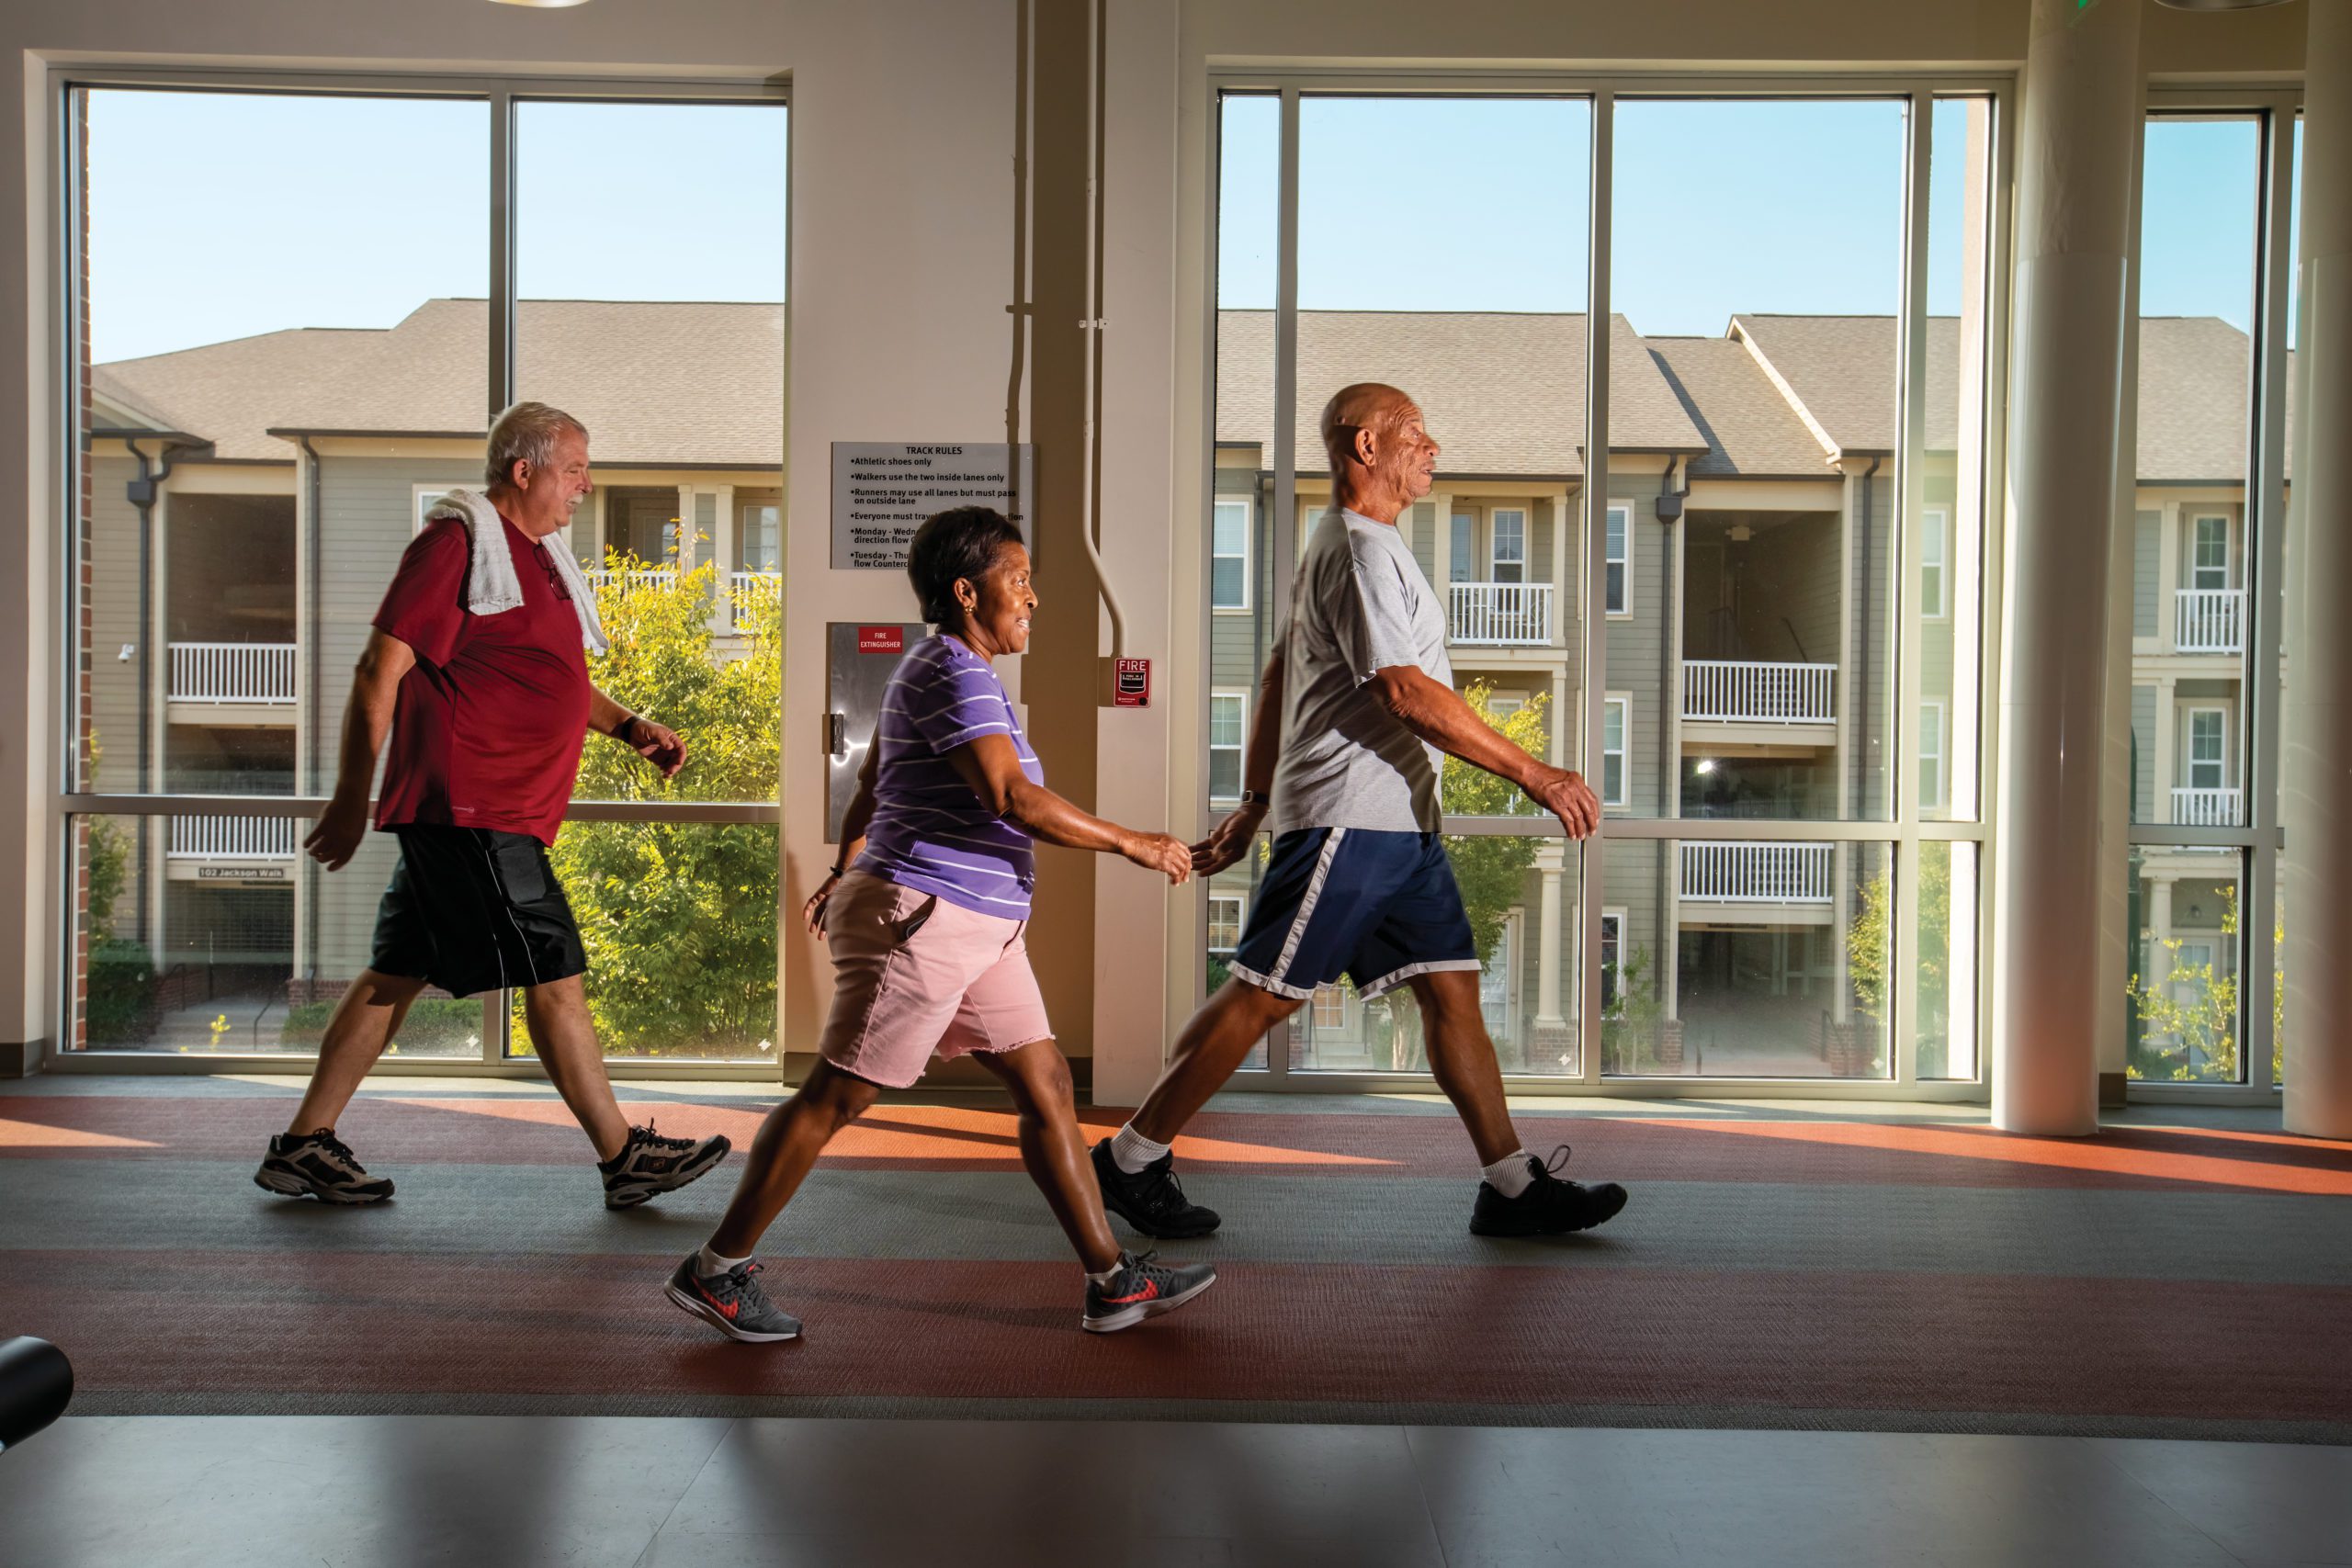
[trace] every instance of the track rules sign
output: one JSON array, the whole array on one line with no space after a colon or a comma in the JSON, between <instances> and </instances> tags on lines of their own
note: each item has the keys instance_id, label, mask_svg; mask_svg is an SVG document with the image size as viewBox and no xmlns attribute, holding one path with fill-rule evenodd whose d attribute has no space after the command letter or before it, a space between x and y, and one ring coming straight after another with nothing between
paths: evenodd
<instances>
[{"instance_id":1,"label":"track rules sign","mask_svg":"<svg viewBox=\"0 0 2352 1568\"><path fill-rule=\"evenodd\" d=\"M1012 466L1012 449L1005 443L835 443L831 446L831 568L902 571L914 530L930 515L956 506L983 505L1005 513L1018 525L1035 556L1036 543L1025 517L1035 507L1035 444L1020 445L1017 474Z\"/></svg>"}]
</instances>

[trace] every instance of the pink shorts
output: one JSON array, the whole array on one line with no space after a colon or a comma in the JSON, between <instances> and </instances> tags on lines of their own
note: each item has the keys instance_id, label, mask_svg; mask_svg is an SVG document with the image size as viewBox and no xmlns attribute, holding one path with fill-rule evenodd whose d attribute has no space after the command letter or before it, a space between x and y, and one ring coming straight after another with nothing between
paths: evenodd
<instances>
[{"instance_id":1,"label":"pink shorts","mask_svg":"<svg viewBox=\"0 0 2352 1568\"><path fill-rule=\"evenodd\" d=\"M854 870L843 878L825 908L826 934L836 970L836 991L819 1047L821 1057L842 1071L884 1087L905 1088L919 1080L932 1057L1007 1050L1052 1037L1052 1032L1023 939L1026 922L977 912L930 894Z\"/></svg>"}]
</instances>

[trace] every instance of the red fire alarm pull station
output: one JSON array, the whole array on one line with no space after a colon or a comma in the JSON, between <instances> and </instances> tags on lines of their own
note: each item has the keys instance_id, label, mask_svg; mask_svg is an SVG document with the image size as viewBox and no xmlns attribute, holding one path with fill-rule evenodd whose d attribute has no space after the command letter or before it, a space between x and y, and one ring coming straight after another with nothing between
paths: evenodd
<instances>
[{"instance_id":1,"label":"red fire alarm pull station","mask_svg":"<svg viewBox=\"0 0 2352 1568\"><path fill-rule=\"evenodd\" d=\"M899 626L859 626L857 636L857 653L870 653L901 654L905 651L903 629Z\"/></svg>"},{"instance_id":2,"label":"red fire alarm pull station","mask_svg":"<svg viewBox=\"0 0 2352 1568\"><path fill-rule=\"evenodd\" d=\"M1148 707L1149 703L1150 679L1150 660L1146 658L1119 658L1114 662L1113 702L1118 707Z\"/></svg>"}]
</instances>

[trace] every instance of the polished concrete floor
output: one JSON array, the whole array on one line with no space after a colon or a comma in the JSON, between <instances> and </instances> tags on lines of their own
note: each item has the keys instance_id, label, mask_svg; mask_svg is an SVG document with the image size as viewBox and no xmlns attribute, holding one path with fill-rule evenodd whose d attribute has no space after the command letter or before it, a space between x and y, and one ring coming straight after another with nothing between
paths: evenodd
<instances>
[{"instance_id":1,"label":"polished concrete floor","mask_svg":"<svg viewBox=\"0 0 2352 1568\"><path fill-rule=\"evenodd\" d=\"M462 1564L734 1568L759 1565L1154 1568L1204 1565L1495 1568L1521 1564L1919 1564L1948 1568L2064 1568L2352 1564L2352 1450L2307 1446L1996 1436L1081 1422L805 1421L596 1417L72 1417L0 1459L0 1561L16 1568L297 1563L347 1568Z\"/></svg>"}]
</instances>

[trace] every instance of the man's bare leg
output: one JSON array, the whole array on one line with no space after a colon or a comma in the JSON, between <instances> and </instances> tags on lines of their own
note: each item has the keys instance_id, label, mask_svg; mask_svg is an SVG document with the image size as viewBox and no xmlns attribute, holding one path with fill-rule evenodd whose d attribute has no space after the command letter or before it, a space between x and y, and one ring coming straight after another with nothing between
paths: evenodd
<instances>
[{"instance_id":1,"label":"man's bare leg","mask_svg":"<svg viewBox=\"0 0 2352 1568\"><path fill-rule=\"evenodd\" d=\"M290 1137L334 1127L357 1089L397 1032L413 1000L426 986L424 979L384 975L367 968L350 984L338 1003L321 1043L319 1061L287 1131Z\"/></svg>"},{"instance_id":2,"label":"man's bare leg","mask_svg":"<svg viewBox=\"0 0 2352 1568\"><path fill-rule=\"evenodd\" d=\"M628 1145L628 1126L618 1107L605 1067L592 1018L585 1004L583 976L574 976L523 989L527 1032L549 1078L594 1145L598 1161L612 1160Z\"/></svg>"},{"instance_id":3,"label":"man's bare leg","mask_svg":"<svg viewBox=\"0 0 2352 1568\"><path fill-rule=\"evenodd\" d=\"M1434 1077L1464 1122L1482 1167L1491 1165L1519 1151L1522 1146L1511 1124L1498 1061L1480 1008L1478 973L1472 971L1438 971L1415 976L1408 981L1422 1013L1427 1056Z\"/></svg>"},{"instance_id":4,"label":"man's bare leg","mask_svg":"<svg viewBox=\"0 0 2352 1568\"><path fill-rule=\"evenodd\" d=\"M1155 1144L1170 1144L1208 1099L1222 1088L1268 1030L1300 1009L1302 1001L1278 996L1239 979L1228 979L1192 1019L1179 1037L1171 1060L1128 1123Z\"/></svg>"}]
</instances>

